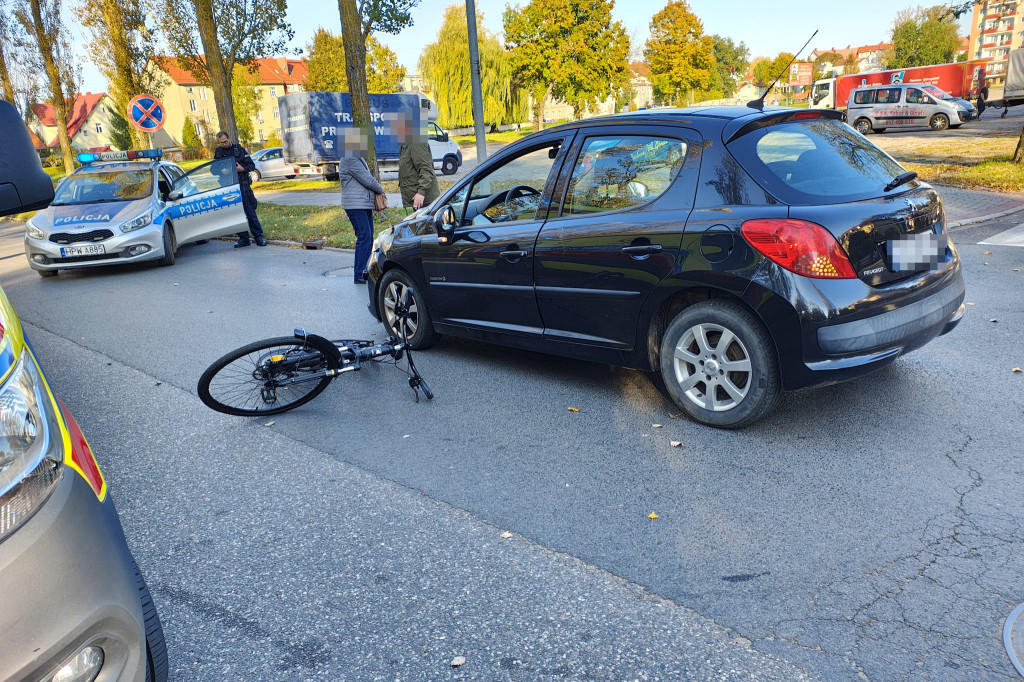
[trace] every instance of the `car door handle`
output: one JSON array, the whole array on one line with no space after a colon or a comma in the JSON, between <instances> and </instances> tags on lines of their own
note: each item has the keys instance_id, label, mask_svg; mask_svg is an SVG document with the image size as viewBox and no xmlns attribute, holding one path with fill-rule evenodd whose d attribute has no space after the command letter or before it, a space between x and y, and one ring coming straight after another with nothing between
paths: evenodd
<instances>
[{"instance_id":1,"label":"car door handle","mask_svg":"<svg viewBox=\"0 0 1024 682\"><path fill-rule=\"evenodd\" d=\"M622 252L634 257L647 255L661 252L663 248L661 244L645 244L647 245L628 246L621 249Z\"/></svg>"},{"instance_id":2,"label":"car door handle","mask_svg":"<svg viewBox=\"0 0 1024 682\"><path fill-rule=\"evenodd\" d=\"M501 256L507 258L522 258L528 256L530 252L523 250L508 250L500 253Z\"/></svg>"}]
</instances>

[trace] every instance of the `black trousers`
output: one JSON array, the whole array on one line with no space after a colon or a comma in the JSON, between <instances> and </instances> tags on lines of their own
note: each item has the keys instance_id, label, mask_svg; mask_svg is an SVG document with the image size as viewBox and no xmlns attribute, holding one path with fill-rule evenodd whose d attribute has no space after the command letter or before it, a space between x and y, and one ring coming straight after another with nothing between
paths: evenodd
<instances>
[{"instance_id":1,"label":"black trousers","mask_svg":"<svg viewBox=\"0 0 1024 682\"><path fill-rule=\"evenodd\" d=\"M249 234L250 232L256 240L263 238L263 231L262 226L256 213L256 200L250 187L245 186L241 186L240 190L243 207L248 223L248 231L239 232L237 236L240 241L249 241Z\"/></svg>"}]
</instances>

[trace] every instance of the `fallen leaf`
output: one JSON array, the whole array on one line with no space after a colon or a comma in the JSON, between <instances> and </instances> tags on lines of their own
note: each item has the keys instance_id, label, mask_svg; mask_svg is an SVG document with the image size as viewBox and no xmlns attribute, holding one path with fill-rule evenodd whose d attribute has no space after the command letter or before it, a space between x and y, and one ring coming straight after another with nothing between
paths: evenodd
<instances>
[{"instance_id":1,"label":"fallen leaf","mask_svg":"<svg viewBox=\"0 0 1024 682\"><path fill-rule=\"evenodd\" d=\"M508 539L513 537L512 533L508 531L504 531L500 536L500 538L504 539Z\"/></svg>"},{"instance_id":2,"label":"fallen leaf","mask_svg":"<svg viewBox=\"0 0 1024 682\"><path fill-rule=\"evenodd\" d=\"M179 284L177 283L173 283L173 286L179 286Z\"/></svg>"},{"instance_id":3,"label":"fallen leaf","mask_svg":"<svg viewBox=\"0 0 1024 682\"><path fill-rule=\"evenodd\" d=\"M678 417L683 416L684 413L680 413L674 414L670 413L669 416L672 419L674 419Z\"/></svg>"},{"instance_id":4,"label":"fallen leaf","mask_svg":"<svg viewBox=\"0 0 1024 682\"><path fill-rule=\"evenodd\" d=\"M411 434L407 434L402 436L403 439L408 438L412 435Z\"/></svg>"},{"instance_id":5,"label":"fallen leaf","mask_svg":"<svg viewBox=\"0 0 1024 682\"><path fill-rule=\"evenodd\" d=\"M155 382L154 386L158 386L162 385L162 382Z\"/></svg>"},{"instance_id":6,"label":"fallen leaf","mask_svg":"<svg viewBox=\"0 0 1024 682\"><path fill-rule=\"evenodd\" d=\"M1020 268L1013 268L1013 271L1018 272L1020 271Z\"/></svg>"},{"instance_id":7,"label":"fallen leaf","mask_svg":"<svg viewBox=\"0 0 1024 682\"><path fill-rule=\"evenodd\" d=\"M652 520L652 521L660 517L653 511L648 516L648 518Z\"/></svg>"},{"instance_id":8,"label":"fallen leaf","mask_svg":"<svg viewBox=\"0 0 1024 682\"><path fill-rule=\"evenodd\" d=\"M1021 373L1022 371L1023 370L1019 367L1016 367L1012 369L1013 374L1014 373Z\"/></svg>"},{"instance_id":9,"label":"fallen leaf","mask_svg":"<svg viewBox=\"0 0 1024 682\"><path fill-rule=\"evenodd\" d=\"M266 428L267 427L271 426L276 423L275 421L272 421L265 423Z\"/></svg>"},{"instance_id":10,"label":"fallen leaf","mask_svg":"<svg viewBox=\"0 0 1024 682\"><path fill-rule=\"evenodd\" d=\"M974 306L976 304L973 302L967 302L966 305L970 306Z\"/></svg>"},{"instance_id":11,"label":"fallen leaf","mask_svg":"<svg viewBox=\"0 0 1024 682\"><path fill-rule=\"evenodd\" d=\"M457 656L451 661L450 666L453 667L458 667L464 665L466 662L466 658L462 656Z\"/></svg>"},{"instance_id":12,"label":"fallen leaf","mask_svg":"<svg viewBox=\"0 0 1024 682\"><path fill-rule=\"evenodd\" d=\"M208 313L212 313L215 311L211 310L208 310Z\"/></svg>"},{"instance_id":13,"label":"fallen leaf","mask_svg":"<svg viewBox=\"0 0 1024 682\"><path fill-rule=\"evenodd\" d=\"M570 407L567 409L571 412L577 413L580 412L580 409L575 407Z\"/></svg>"},{"instance_id":14,"label":"fallen leaf","mask_svg":"<svg viewBox=\"0 0 1024 682\"><path fill-rule=\"evenodd\" d=\"M681 447L682 443L679 441L670 441L671 446L674 447Z\"/></svg>"},{"instance_id":15,"label":"fallen leaf","mask_svg":"<svg viewBox=\"0 0 1024 682\"><path fill-rule=\"evenodd\" d=\"M994 252L990 251L985 251L983 255L990 255Z\"/></svg>"},{"instance_id":16,"label":"fallen leaf","mask_svg":"<svg viewBox=\"0 0 1024 682\"><path fill-rule=\"evenodd\" d=\"M652 428L662 428L663 426L664 425L660 424L655 423L657 424L652 424Z\"/></svg>"},{"instance_id":17,"label":"fallen leaf","mask_svg":"<svg viewBox=\"0 0 1024 682\"><path fill-rule=\"evenodd\" d=\"M992 323L997 323L998 320L995 318L991 318L990 321Z\"/></svg>"}]
</instances>

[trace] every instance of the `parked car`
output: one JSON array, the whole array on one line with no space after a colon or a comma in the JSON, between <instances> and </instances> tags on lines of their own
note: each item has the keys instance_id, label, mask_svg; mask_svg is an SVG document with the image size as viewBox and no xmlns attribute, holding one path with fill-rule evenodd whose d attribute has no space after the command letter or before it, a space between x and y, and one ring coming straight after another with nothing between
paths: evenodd
<instances>
[{"instance_id":1,"label":"parked car","mask_svg":"<svg viewBox=\"0 0 1024 682\"><path fill-rule=\"evenodd\" d=\"M954 97L932 85L893 84L895 85L861 87L851 91L847 115L852 126L862 134L881 132L890 127L903 129L918 127L927 127L937 131L960 127L964 122L977 118L977 109L968 101Z\"/></svg>"},{"instance_id":2,"label":"parked car","mask_svg":"<svg viewBox=\"0 0 1024 682\"><path fill-rule=\"evenodd\" d=\"M49 206L26 222L25 252L30 266L43 277L56 276L60 270L155 260L162 265L173 265L179 245L247 230L235 164L231 159L214 160L199 166L186 173L176 165L161 161L161 150L130 150L132 151L80 154L81 167L61 181Z\"/></svg>"},{"instance_id":3,"label":"parked car","mask_svg":"<svg viewBox=\"0 0 1024 682\"><path fill-rule=\"evenodd\" d=\"M281 147L271 147L253 153L251 157L256 167L250 174L251 180L255 182L261 180L278 179L282 178L289 179L296 177L291 165L285 164Z\"/></svg>"},{"instance_id":4,"label":"parked car","mask_svg":"<svg viewBox=\"0 0 1024 682\"><path fill-rule=\"evenodd\" d=\"M503 149L421 211L376 238L367 269L370 312L395 334L405 312L412 346L423 349L445 334L658 372L673 399L692 419L721 428L746 426L772 411L782 391L846 380L872 372L954 328L964 314L964 286L957 250L946 238L944 208L937 192L843 123L841 112L720 107L682 110L653 110L571 123L537 133Z\"/></svg>"}]
</instances>

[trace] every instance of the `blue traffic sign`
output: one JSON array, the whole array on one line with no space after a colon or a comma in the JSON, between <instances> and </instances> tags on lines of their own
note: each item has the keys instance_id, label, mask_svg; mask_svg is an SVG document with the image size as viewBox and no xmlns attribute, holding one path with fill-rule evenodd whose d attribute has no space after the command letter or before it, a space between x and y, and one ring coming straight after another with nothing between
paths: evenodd
<instances>
[{"instance_id":1,"label":"blue traffic sign","mask_svg":"<svg viewBox=\"0 0 1024 682\"><path fill-rule=\"evenodd\" d=\"M138 95L129 102L127 114L132 125L142 132L152 133L161 129L164 125L165 111L161 101L151 95Z\"/></svg>"}]
</instances>

